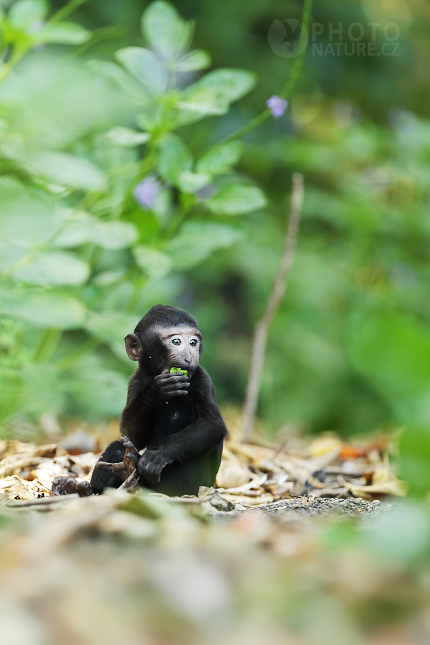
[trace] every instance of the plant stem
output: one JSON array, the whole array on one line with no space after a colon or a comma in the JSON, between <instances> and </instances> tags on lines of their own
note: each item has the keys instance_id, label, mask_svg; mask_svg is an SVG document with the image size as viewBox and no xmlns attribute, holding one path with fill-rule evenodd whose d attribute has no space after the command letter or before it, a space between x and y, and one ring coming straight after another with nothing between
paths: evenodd
<instances>
[{"instance_id":1,"label":"plant stem","mask_svg":"<svg viewBox=\"0 0 430 645\"><path fill-rule=\"evenodd\" d=\"M126 307L126 311L129 313L133 313L137 306L141 297L142 291L144 287L147 280L144 276L138 276L135 282L133 292Z\"/></svg>"},{"instance_id":2,"label":"plant stem","mask_svg":"<svg viewBox=\"0 0 430 645\"><path fill-rule=\"evenodd\" d=\"M261 375L264 362L267 336L268 330L285 292L289 272L292 265L304 194L303 175L294 172L292 180L292 188L288 221L286 232L284 248L277 274L274 281L272 290L263 315L257 325L255 330L245 403L242 433L242 441L247 442L251 438L257 406Z\"/></svg>"},{"instance_id":3,"label":"plant stem","mask_svg":"<svg viewBox=\"0 0 430 645\"><path fill-rule=\"evenodd\" d=\"M23 47L15 50L8 62L3 64L0 68L0 83L6 76L21 59L25 55L29 48L27 47Z\"/></svg>"},{"instance_id":4,"label":"plant stem","mask_svg":"<svg viewBox=\"0 0 430 645\"><path fill-rule=\"evenodd\" d=\"M225 143L242 138L250 132L258 127L272 117L271 110L267 108L258 115L247 124L239 129L235 132L222 139L220 143ZM306 49L300 55L296 57L289 78L280 94L280 98L290 98L300 76L303 65ZM310 19L311 9L313 0L305 0L302 21L302 26L299 41L299 49L307 36Z\"/></svg>"},{"instance_id":5,"label":"plant stem","mask_svg":"<svg viewBox=\"0 0 430 645\"><path fill-rule=\"evenodd\" d=\"M34 353L33 358L33 362L40 362L45 360L49 360L56 348L61 337L62 332L60 330L53 328L55 329L48 329L43 335Z\"/></svg>"},{"instance_id":6,"label":"plant stem","mask_svg":"<svg viewBox=\"0 0 430 645\"><path fill-rule=\"evenodd\" d=\"M68 370L81 360L81 358L95 349L100 343L99 339L94 338L90 338L85 342L74 352L68 356L59 361L56 365L57 369L59 373L64 372Z\"/></svg>"},{"instance_id":7,"label":"plant stem","mask_svg":"<svg viewBox=\"0 0 430 645\"><path fill-rule=\"evenodd\" d=\"M87 1L85 0L70 0L65 6L60 9L50 18L48 22L59 22L63 20L71 14L81 5Z\"/></svg>"}]
</instances>

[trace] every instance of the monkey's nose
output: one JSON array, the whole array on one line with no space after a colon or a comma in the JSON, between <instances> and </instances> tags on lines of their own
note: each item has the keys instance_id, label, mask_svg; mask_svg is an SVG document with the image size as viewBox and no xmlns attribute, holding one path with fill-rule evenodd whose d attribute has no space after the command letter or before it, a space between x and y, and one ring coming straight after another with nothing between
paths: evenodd
<instances>
[{"instance_id":1,"label":"monkey's nose","mask_svg":"<svg viewBox=\"0 0 430 645\"><path fill-rule=\"evenodd\" d=\"M184 360L189 366L191 362L192 361L188 358L184 357Z\"/></svg>"}]
</instances>

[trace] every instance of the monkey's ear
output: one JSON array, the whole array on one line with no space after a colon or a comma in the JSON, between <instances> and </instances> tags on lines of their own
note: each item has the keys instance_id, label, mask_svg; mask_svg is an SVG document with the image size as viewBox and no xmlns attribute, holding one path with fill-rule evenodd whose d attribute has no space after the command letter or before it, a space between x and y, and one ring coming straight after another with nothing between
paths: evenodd
<instances>
[{"instance_id":1,"label":"monkey's ear","mask_svg":"<svg viewBox=\"0 0 430 645\"><path fill-rule=\"evenodd\" d=\"M126 336L124 340L125 340L125 345L127 354L130 359L134 361L138 361L141 355L142 345L139 337L136 334L132 333Z\"/></svg>"}]
</instances>

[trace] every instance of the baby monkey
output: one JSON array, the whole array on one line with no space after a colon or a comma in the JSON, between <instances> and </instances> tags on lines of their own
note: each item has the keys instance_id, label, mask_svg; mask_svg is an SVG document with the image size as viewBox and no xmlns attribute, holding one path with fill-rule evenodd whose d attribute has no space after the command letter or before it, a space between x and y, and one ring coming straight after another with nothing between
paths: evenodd
<instances>
[{"instance_id":1,"label":"baby monkey","mask_svg":"<svg viewBox=\"0 0 430 645\"><path fill-rule=\"evenodd\" d=\"M200 486L213 486L220 465L224 439L228 433L220 412L210 377L199 364L202 347L203 337L195 319L186 311L172 306L156 305L138 322L134 332L125 337L126 352L131 360L139 363L129 382L127 400L120 422L121 439L110 444L103 453L92 474L91 482L76 483L72 478L58 478L52 485L57 495L75 492L84 495L101 492L107 487L117 488L136 470L139 484L151 490L172 496L197 495Z\"/></svg>"}]
</instances>

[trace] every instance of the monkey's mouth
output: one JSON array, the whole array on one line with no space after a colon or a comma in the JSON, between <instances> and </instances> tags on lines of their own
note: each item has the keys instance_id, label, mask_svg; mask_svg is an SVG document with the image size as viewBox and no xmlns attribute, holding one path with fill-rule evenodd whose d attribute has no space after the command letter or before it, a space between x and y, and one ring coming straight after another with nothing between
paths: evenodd
<instances>
[{"instance_id":1,"label":"monkey's mouth","mask_svg":"<svg viewBox=\"0 0 430 645\"><path fill-rule=\"evenodd\" d=\"M174 371L178 371L179 370L183 372L185 372L185 374L189 376L194 372L194 368L192 366L188 365L189 366L180 365L179 363L175 363L175 365L170 368L170 372L174 367Z\"/></svg>"}]
</instances>

